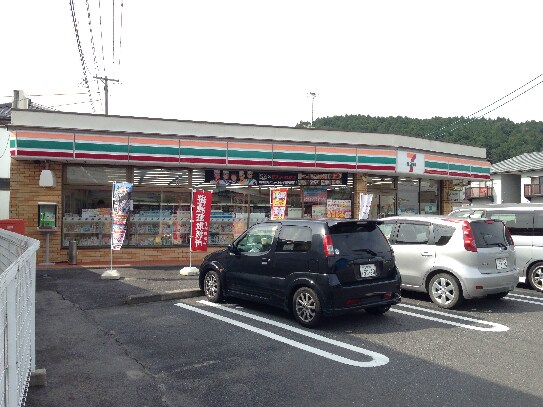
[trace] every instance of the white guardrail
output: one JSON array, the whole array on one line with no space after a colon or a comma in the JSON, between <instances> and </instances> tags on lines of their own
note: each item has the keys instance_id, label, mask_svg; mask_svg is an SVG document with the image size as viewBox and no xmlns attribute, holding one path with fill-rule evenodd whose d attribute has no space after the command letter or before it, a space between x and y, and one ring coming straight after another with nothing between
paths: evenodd
<instances>
[{"instance_id":1,"label":"white guardrail","mask_svg":"<svg viewBox=\"0 0 543 407\"><path fill-rule=\"evenodd\" d=\"M35 370L35 301L36 279L36 253L40 245L40 241L1 229L0 230L0 344L1 349L0 360L0 407L7 407L24 406L29 384L31 372Z\"/></svg>"}]
</instances>

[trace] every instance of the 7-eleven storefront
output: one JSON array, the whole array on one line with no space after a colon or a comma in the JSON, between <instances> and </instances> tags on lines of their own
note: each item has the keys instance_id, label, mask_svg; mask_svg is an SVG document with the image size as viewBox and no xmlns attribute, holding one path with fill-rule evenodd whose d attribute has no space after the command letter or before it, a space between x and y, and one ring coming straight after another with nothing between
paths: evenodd
<instances>
[{"instance_id":1,"label":"7-eleven storefront","mask_svg":"<svg viewBox=\"0 0 543 407\"><path fill-rule=\"evenodd\" d=\"M109 261L111 229L110 209L113 182L127 181L133 184L132 201L125 242L121 251L113 254L114 263L163 262L182 265L189 263L189 248L191 191L195 189L212 190L209 251L224 247L249 226L263 221L270 217L270 189L280 187L288 189L286 216L291 218L312 217L358 217L361 194L373 194L370 218L412 213L447 214L460 196L455 192L470 181L490 179L490 164L485 160L485 149L394 135L261 126L14 110L10 127L11 143L10 218L26 220L26 234L42 241L38 257L39 264L45 260L45 238L49 235L49 262L67 262L69 242L77 241L79 265ZM198 264L205 253L193 253L193 263Z\"/></svg>"}]
</instances>

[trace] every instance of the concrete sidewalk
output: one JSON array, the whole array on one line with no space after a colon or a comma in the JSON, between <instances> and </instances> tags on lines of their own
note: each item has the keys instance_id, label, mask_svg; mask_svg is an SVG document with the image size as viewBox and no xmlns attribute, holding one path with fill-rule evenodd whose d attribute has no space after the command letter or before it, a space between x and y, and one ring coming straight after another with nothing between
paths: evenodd
<instances>
[{"instance_id":1,"label":"concrete sidewalk","mask_svg":"<svg viewBox=\"0 0 543 407\"><path fill-rule=\"evenodd\" d=\"M156 380L149 376L138 362L129 356L114 334L104 331L101 320L95 318L96 310L111 309L120 314L130 310L136 304L195 297L203 295L198 286L198 276L180 276L180 266L162 266L158 267L136 267L117 268L121 276L120 280L105 280L100 277L107 267L93 268L74 267L70 268L52 268L38 269L36 289L36 369L46 369L45 386L29 387L26 406L44 407L83 406L154 406L161 396L157 392ZM133 372L133 378L125 372Z\"/></svg>"}]
</instances>

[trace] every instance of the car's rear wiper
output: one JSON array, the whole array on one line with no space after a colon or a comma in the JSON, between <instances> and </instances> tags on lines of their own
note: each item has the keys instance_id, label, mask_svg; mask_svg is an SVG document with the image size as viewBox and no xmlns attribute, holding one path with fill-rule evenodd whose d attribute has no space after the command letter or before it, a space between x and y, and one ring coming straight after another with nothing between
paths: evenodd
<instances>
[{"instance_id":1,"label":"car's rear wiper","mask_svg":"<svg viewBox=\"0 0 543 407\"><path fill-rule=\"evenodd\" d=\"M494 243L487 243L488 246L497 246L501 247L505 249L507 249L507 247L504 243L496 242Z\"/></svg>"},{"instance_id":2,"label":"car's rear wiper","mask_svg":"<svg viewBox=\"0 0 543 407\"><path fill-rule=\"evenodd\" d=\"M359 252L366 252L373 256L377 256L377 253L369 249L355 249L352 251Z\"/></svg>"}]
</instances>

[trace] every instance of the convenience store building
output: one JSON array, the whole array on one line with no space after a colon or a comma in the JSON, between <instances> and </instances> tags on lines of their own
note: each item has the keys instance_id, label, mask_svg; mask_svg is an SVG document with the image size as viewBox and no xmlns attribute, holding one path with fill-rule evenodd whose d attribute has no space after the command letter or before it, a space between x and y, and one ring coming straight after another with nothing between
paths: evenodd
<instances>
[{"instance_id":1,"label":"convenience store building","mask_svg":"<svg viewBox=\"0 0 543 407\"><path fill-rule=\"evenodd\" d=\"M190 201L192 189L213 190L209 251L227 245L246 228L267 218L270 213L269 190L278 186L288 188L287 217L320 217L331 215L357 218L360 205L360 194L373 194L370 218L412 213L447 214L459 199L463 186L472 181L490 179L490 165L482 148L396 135L313 129L171 120L24 110L12 110L9 124L11 161L10 200L10 219L25 219L27 235L42 241L37 262L67 262L69 242L76 240L78 245L78 263L83 265L109 260L111 222L110 215L112 182L127 181L133 183L133 209L129 215L126 241L120 252L114 252L113 262L166 262L183 265L189 262ZM52 210L52 218L44 222L42 209ZM205 253L193 253L193 263L198 264ZM49 235L49 251L46 257L45 239Z\"/></svg>"}]
</instances>

